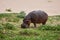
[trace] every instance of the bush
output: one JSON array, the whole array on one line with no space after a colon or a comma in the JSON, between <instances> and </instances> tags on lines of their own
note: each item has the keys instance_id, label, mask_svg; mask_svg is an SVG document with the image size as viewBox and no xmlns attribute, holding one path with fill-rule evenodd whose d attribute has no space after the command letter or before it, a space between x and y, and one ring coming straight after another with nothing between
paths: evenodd
<instances>
[{"instance_id":1,"label":"bush","mask_svg":"<svg viewBox=\"0 0 60 40\"><path fill-rule=\"evenodd\" d=\"M15 29L15 26L9 23L6 23L5 25L5 29L10 29L11 30Z\"/></svg>"},{"instance_id":2,"label":"bush","mask_svg":"<svg viewBox=\"0 0 60 40\"><path fill-rule=\"evenodd\" d=\"M2 33L4 29L4 28L1 24L0 26L0 33Z\"/></svg>"},{"instance_id":3,"label":"bush","mask_svg":"<svg viewBox=\"0 0 60 40\"><path fill-rule=\"evenodd\" d=\"M56 25L56 30L60 30L60 25Z\"/></svg>"},{"instance_id":4,"label":"bush","mask_svg":"<svg viewBox=\"0 0 60 40\"><path fill-rule=\"evenodd\" d=\"M22 11L16 16L19 18L24 18L26 14L24 11Z\"/></svg>"},{"instance_id":5,"label":"bush","mask_svg":"<svg viewBox=\"0 0 60 40\"><path fill-rule=\"evenodd\" d=\"M1 13L0 16L0 18L8 17L12 16L10 14L6 13Z\"/></svg>"},{"instance_id":6,"label":"bush","mask_svg":"<svg viewBox=\"0 0 60 40\"><path fill-rule=\"evenodd\" d=\"M4 39L6 37L4 35L0 33L0 39Z\"/></svg>"},{"instance_id":7,"label":"bush","mask_svg":"<svg viewBox=\"0 0 60 40\"><path fill-rule=\"evenodd\" d=\"M40 35L40 33L34 30L30 29L25 29L20 31L20 35L28 35L28 36L32 35L36 36Z\"/></svg>"},{"instance_id":8,"label":"bush","mask_svg":"<svg viewBox=\"0 0 60 40\"><path fill-rule=\"evenodd\" d=\"M38 28L41 30L60 30L60 25L53 25L55 26L51 25L42 25Z\"/></svg>"},{"instance_id":9,"label":"bush","mask_svg":"<svg viewBox=\"0 0 60 40\"><path fill-rule=\"evenodd\" d=\"M8 34L4 34L0 33L0 40L5 40L6 38L8 39L10 38L6 35Z\"/></svg>"},{"instance_id":10,"label":"bush","mask_svg":"<svg viewBox=\"0 0 60 40\"><path fill-rule=\"evenodd\" d=\"M16 18L10 18L9 17L8 22L19 22L19 18L15 17Z\"/></svg>"}]
</instances>

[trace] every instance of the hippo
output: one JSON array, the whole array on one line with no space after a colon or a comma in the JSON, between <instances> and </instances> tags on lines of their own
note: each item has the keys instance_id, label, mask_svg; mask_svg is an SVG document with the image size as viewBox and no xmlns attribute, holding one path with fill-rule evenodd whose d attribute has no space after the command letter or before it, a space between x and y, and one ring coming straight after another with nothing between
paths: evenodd
<instances>
[{"instance_id":1,"label":"hippo","mask_svg":"<svg viewBox=\"0 0 60 40\"><path fill-rule=\"evenodd\" d=\"M23 20L23 23L21 24L21 28L29 28L31 22L32 24L33 22L35 28L37 23L38 24L42 23L42 25L45 25L47 21L48 17L48 14L46 12L39 10L36 11L33 11L29 13L27 13L29 14L25 16Z\"/></svg>"}]
</instances>

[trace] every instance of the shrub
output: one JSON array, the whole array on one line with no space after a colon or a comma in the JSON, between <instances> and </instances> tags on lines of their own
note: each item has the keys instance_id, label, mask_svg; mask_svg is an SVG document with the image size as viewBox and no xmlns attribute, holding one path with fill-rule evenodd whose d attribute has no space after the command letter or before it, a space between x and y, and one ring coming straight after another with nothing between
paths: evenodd
<instances>
[{"instance_id":1,"label":"shrub","mask_svg":"<svg viewBox=\"0 0 60 40\"><path fill-rule=\"evenodd\" d=\"M8 39L10 38L6 35L8 34L4 34L0 33L0 40L5 40L7 37Z\"/></svg>"},{"instance_id":2,"label":"shrub","mask_svg":"<svg viewBox=\"0 0 60 40\"><path fill-rule=\"evenodd\" d=\"M16 16L19 18L24 18L26 14L24 11L22 11Z\"/></svg>"},{"instance_id":3,"label":"shrub","mask_svg":"<svg viewBox=\"0 0 60 40\"><path fill-rule=\"evenodd\" d=\"M34 30L29 29L25 29L20 31L20 35L29 35L27 36L32 35L36 36L40 35L40 33Z\"/></svg>"},{"instance_id":4,"label":"shrub","mask_svg":"<svg viewBox=\"0 0 60 40\"><path fill-rule=\"evenodd\" d=\"M53 25L55 26L51 25L42 25L38 28L41 30L60 30L60 25Z\"/></svg>"},{"instance_id":5,"label":"shrub","mask_svg":"<svg viewBox=\"0 0 60 40\"><path fill-rule=\"evenodd\" d=\"M8 17L12 16L10 14L6 13L1 13L0 16L0 18Z\"/></svg>"},{"instance_id":6,"label":"shrub","mask_svg":"<svg viewBox=\"0 0 60 40\"><path fill-rule=\"evenodd\" d=\"M20 19L16 17L14 18L10 18L9 17L8 22L18 22L19 20Z\"/></svg>"},{"instance_id":7,"label":"shrub","mask_svg":"<svg viewBox=\"0 0 60 40\"><path fill-rule=\"evenodd\" d=\"M0 23L0 33L2 33L4 29L4 28Z\"/></svg>"},{"instance_id":8,"label":"shrub","mask_svg":"<svg viewBox=\"0 0 60 40\"><path fill-rule=\"evenodd\" d=\"M4 35L0 33L0 39L4 39L6 37Z\"/></svg>"},{"instance_id":9,"label":"shrub","mask_svg":"<svg viewBox=\"0 0 60 40\"><path fill-rule=\"evenodd\" d=\"M5 25L5 29L10 29L11 30L15 29L15 26L13 24L7 23Z\"/></svg>"},{"instance_id":10,"label":"shrub","mask_svg":"<svg viewBox=\"0 0 60 40\"><path fill-rule=\"evenodd\" d=\"M56 30L60 30L60 25L57 24L56 26Z\"/></svg>"}]
</instances>

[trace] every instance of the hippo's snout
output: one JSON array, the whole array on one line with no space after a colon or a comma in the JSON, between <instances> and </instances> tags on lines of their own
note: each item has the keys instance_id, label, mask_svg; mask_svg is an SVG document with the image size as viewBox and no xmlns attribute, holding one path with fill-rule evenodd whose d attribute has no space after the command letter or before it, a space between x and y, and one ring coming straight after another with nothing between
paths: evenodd
<instances>
[{"instance_id":1,"label":"hippo's snout","mask_svg":"<svg viewBox=\"0 0 60 40\"><path fill-rule=\"evenodd\" d=\"M21 28L28 28L28 25L26 24L21 24Z\"/></svg>"}]
</instances>

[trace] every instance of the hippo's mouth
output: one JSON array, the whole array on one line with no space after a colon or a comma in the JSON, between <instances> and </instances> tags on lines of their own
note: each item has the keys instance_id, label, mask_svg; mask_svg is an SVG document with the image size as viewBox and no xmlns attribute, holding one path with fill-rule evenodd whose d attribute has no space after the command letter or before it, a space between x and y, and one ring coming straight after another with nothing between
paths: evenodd
<instances>
[{"instance_id":1,"label":"hippo's mouth","mask_svg":"<svg viewBox=\"0 0 60 40\"><path fill-rule=\"evenodd\" d=\"M21 28L28 28L28 25L26 24L21 24Z\"/></svg>"}]
</instances>

